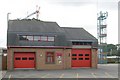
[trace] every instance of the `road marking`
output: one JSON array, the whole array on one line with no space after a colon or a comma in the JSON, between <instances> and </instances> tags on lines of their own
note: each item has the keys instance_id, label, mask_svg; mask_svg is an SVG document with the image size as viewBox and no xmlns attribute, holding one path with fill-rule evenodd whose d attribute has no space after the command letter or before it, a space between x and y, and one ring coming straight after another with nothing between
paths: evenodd
<instances>
[{"instance_id":1,"label":"road marking","mask_svg":"<svg viewBox=\"0 0 120 80\"><path fill-rule=\"evenodd\" d=\"M77 72L77 78L79 78L79 74Z\"/></svg>"},{"instance_id":2,"label":"road marking","mask_svg":"<svg viewBox=\"0 0 120 80\"><path fill-rule=\"evenodd\" d=\"M109 74L110 73L105 72L105 73L108 77L109 78L114 77Z\"/></svg>"},{"instance_id":3,"label":"road marking","mask_svg":"<svg viewBox=\"0 0 120 80\"><path fill-rule=\"evenodd\" d=\"M98 78L97 77L95 73L91 73L94 78Z\"/></svg>"},{"instance_id":4,"label":"road marking","mask_svg":"<svg viewBox=\"0 0 120 80\"><path fill-rule=\"evenodd\" d=\"M11 75L10 73L8 80L10 80L11 76Z\"/></svg>"},{"instance_id":5,"label":"road marking","mask_svg":"<svg viewBox=\"0 0 120 80\"><path fill-rule=\"evenodd\" d=\"M63 78L64 74L60 74L62 75L58 78Z\"/></svg>"},{"instance_id":6,"label":"road marking","mask_svg":"<svg viewBox=\"0 0 120 80\"><path fill-rule=\"evenodd\" d=\"M44 78L48 76L50 74L47 74L43 76L40 78Z\"/></svg>"}]
</instances>

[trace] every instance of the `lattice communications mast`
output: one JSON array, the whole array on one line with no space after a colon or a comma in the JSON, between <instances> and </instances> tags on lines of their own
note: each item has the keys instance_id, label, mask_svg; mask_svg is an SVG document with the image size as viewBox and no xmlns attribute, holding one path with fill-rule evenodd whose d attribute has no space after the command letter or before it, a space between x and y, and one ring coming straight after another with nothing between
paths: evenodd
<instances>
[{"instance_id":1,"label":"lattice communications mast","mask_svg":"<svg viewBox=\"0 0 120 80\"><path fill-rule=\"evenodd\" d=\"M101 47L106 46L107 42L107 24L106 20L107 22L108 12L104 12L100 11L97 15L97 34L99 47L99 54L102 54L103 52L103 48ZM100 58L102 58L101 56Z\"/></svg>"}]
</instances>

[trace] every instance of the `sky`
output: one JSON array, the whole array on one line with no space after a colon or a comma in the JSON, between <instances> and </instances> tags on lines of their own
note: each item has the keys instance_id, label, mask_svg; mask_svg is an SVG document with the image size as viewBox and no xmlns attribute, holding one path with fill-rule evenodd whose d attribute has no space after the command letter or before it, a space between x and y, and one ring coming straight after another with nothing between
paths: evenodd
<instances>
[{"instance_id":1,"label":"sky","mask_svg":"<svg viewBox=\"0 0 120 80\"><path fill-rule=\"evenodd\" d=\"M97 13L101 11L106 12L106 11L108 12L107 25L107 43L110 44L118 44L118 1L120 0L2 0L0 3L0 19L1 17L0 24L0 47L6 47L7 37L7 13L11 13L9 14L9 18L10 20L15 19L22 19L26 17L27 15L32 13L36 11L36 5L40 6L40 10L39 19L43 21L54 21L58 23L61 27L82 27L88 31L90 33L97 38ZM32 15L34 16L28 17L31 19L36 17L36 15Z\"/></svg>"}]
</instances>

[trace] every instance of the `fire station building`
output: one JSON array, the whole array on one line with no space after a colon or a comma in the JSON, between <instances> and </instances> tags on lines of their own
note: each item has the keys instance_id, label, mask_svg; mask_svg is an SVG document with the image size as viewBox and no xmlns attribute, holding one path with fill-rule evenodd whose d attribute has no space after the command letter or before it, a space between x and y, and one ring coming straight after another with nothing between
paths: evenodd
<instances>
[{"instance_id":1,"label":"fire station building","mask_svg":"<svg viewBox=\"0 0 120 80\"><path fill-rule=\"evenodd\" d=\"M9 20L7 34L7 47L8 51L7 60L7 68L8 70L21 69L34 69L39 70L58 69L68 69L76 67L80 68L81 67L97 68L97 50L98 42L96 38L89 33L84 29L83 28L65 27L60 27L56 22L52 22L44 21L33 19L24 19L22 20Z\"/></svg>"}]
</instances>

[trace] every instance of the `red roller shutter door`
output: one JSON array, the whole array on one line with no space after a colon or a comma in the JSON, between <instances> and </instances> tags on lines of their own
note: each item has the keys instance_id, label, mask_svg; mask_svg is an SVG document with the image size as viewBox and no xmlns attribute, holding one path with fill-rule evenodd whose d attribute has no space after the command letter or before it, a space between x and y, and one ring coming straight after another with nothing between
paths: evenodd
<instances>
[{"instance_id":1,"label":"red roller shutter door","mask_svg":"<svg viewBox=\"0 0 120 80\"><path fill-rule=\"evenodd\" d=\"M91 67L91 50L89 49L72 49L72 67Z\"/></svg>"},{"instance_id":2,"label":"red roller shutter door","mask_svg":"<svg viewBox=\"0 0 120 80\"><path fill-rule=\"evenodd\" d=\"M35 68L35 53L29 52L15 52L14 55L14 68Z\"/></svg>"}]
</instances>

